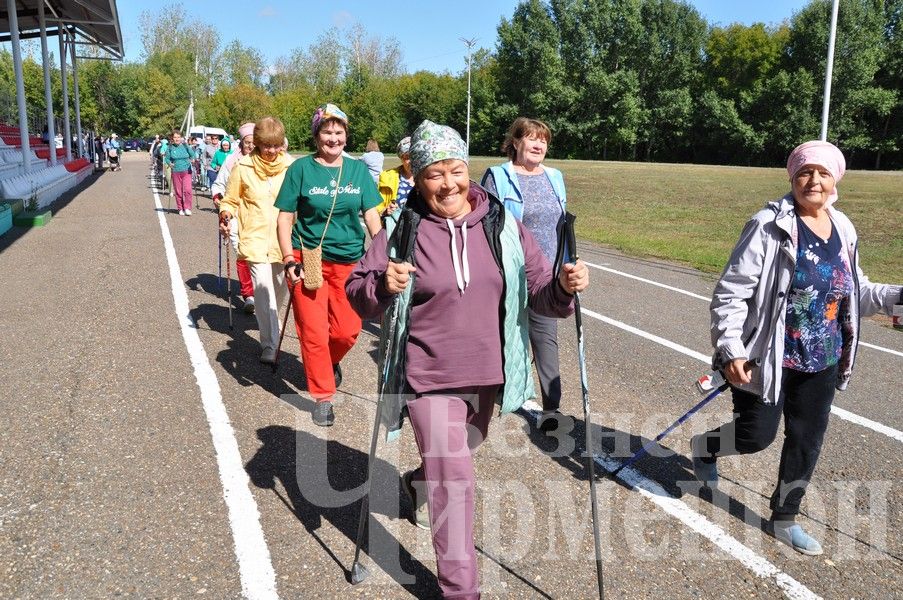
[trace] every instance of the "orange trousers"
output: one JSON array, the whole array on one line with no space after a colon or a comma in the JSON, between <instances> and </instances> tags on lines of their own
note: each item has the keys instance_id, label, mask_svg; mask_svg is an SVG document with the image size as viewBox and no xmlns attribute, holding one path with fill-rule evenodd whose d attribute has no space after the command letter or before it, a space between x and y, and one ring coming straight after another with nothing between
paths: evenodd
<instances>
[{"instance_id":1,"label":"orange trousers","mask_svg":"<svg viewBox=\"0 0 903 600\"><path fill-rule=\"evenodd\" d=\"M318 290L307 290L301 282L292 289L293 312L301 348L301 355L307 380L308 391L312 397L318 400L331 400L337 390L332 365L339 363L353 346L362 327L361 319L350 305L345 292L345 283L355 265L334 263L322 260L323 284ZM301 253L297 248L294 252L296 262L301 262Z\"/></svg>"}]
</instances>

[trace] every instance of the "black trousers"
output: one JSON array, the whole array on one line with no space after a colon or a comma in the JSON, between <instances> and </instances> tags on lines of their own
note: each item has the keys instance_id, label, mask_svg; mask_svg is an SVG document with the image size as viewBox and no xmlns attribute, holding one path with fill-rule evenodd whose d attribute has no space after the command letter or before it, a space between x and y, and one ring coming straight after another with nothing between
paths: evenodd
<instances>
[{"instance_id":1,"label":"black trousers","mask_svg":"<svg viewBox=\"0 0 903 600\"><path fill-rule=\"evenodd\" d=\"M784 368L782 374L782 390L777 405L766 405L761 398L738 389L732 389L735 416L732 421L705 434L707 455L702 458L713 460L717 457L755 453L767 448L774 440L783 414L785 425L784 439L780 461L778 482L771 498L770 505L775 520L792 520L797 513L820 454L833 400L838 366L835 365L817 373L807 373Z\"/></svg>"},{"instance_id":2,"label":"black trousers","mask_svg":"<svg viewBox=\"0 0 903 600\"><path fill-rule=\"evenodd\" d=\"M562 392L561 387L559 359L559 350L557 338L557 319L540 315L529 309L529 335L535 364L540 382L543 410L559 410Z\"/></svg>"}]
</instances>

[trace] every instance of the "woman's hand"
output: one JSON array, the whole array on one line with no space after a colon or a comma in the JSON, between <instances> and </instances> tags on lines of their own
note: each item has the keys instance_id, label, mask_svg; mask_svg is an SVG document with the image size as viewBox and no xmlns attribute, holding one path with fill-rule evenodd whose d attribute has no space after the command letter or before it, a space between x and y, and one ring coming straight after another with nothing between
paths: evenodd
<instances>
[{"instance_id":1,"label":"woman's hand","mask_svg":"<svg viewBox=\"0 0 903 600\"><path fill-rule=\"evenodd\" d=\"M563 265L558 279L560 285L564 291L572 295L575 293L585 290L588 286L589 280L588 273L588 269L583 261L578 259L576 263L567 263Z\"/></svg>"},{"instance_id":2,"label":"woman's hand","mask_svg":"<svg viewBox=\"0 0 903 600\"><path fill-rule=\"evenodd\" d=\"M291 261L284 263L284 270L289 289L292 289L294 286L303 281L303 272L301 264L291 260Z\"/></svg>"},{"instance_id":3,"label":"woman's hand","mask_svg":"<svg viewBox=\"0 0 903 600\"><path fill-rule=\"evenodd\" d=\"M723 371L726 378L731 385L738 386L751 383L751 377L750 372L754 365L745 358L736 358L726 365Z\"/></svg>"},{"instance_id":4,"label":"woman's hand","mask_svg":"<svg viewBox=\"0 0 903 600\"><path fill-rule=\"evenodd\" d=\"M410 279L409 273L416 272L416 268L409 263L397 263L389 261L384 278L385 287L388 292L395 294L403 292L406 288Z\"/></svg>"},{"instance_id":5,"label":"woman's hand","mask_svg":"<svg viewBox=\"0 0 903 600\"><path fill-rule=\"evenodd\" d=\"M224 239L228 239L230 235L230 224L232 217L231 213L227 211L221 211L220 214L220 225L219 227L221 235Z\"/></svg>"},{"instance_id":6,"label":"woman's hand","mask_svg":"<svg viewBox=\"0 0 903 600\"><path fill-rule=\"evenodd\" d=\"M384 216L388 216L392 214L398 209L398 205L396 201L392 201L387 207L385 211L384 212Z\"/></svg>"}]
</instances>

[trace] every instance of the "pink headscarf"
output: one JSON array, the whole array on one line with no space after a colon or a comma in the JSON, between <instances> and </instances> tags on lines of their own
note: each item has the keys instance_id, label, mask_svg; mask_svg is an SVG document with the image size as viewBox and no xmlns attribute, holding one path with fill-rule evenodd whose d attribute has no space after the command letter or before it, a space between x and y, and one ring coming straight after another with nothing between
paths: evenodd
<instances>
[{"instance_id":1,"label":"pink headscarf","mask_svg":"<svg viewBox=\"0 0 903 600\"><path fill-rule=\"evenodd\" d=\"M844 175L846 168L845 158L840 150L830 142L814 140L799 145L792 151L787 161L787 170L792 180L804 165L810 164L825 167L835 180L835 187L828 199L827 205L832 205L838 198L837 185Z\"/></svg>"},{"instance_id":2,"label":"pink headscarf","mask_svg":"<svg viewBox=\"0 0 903 600\"><path fill-rule=\"evenodd\" d=\"M241 140L248 135L253 134L255 127L255 123L245 123L239 127L238 131L239 135L239 140Z\"/></svg>"}]
</instances>

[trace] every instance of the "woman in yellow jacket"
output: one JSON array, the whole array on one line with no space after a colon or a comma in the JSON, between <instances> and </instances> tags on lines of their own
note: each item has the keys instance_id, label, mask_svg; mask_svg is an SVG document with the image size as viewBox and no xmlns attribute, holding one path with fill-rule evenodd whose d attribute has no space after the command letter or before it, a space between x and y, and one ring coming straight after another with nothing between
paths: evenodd
<instances>
[{"instance_id":1,"label":"woman in yellow jacket","mask_svg":"<svg viewBox=\"0 0 903 600\"><path fill-rule=\"evenodd\" d=\"M377 186L383 202L376 208L381 216L388 216L395 212L398 208L403 207L414 184L411 166L410 150L411 138L406 136L397 144L397 154L403 163L397 167L382 171L379 175Z\"/></svg>"},{"instance_id":2,"label":"woman in yellow jacket","mask_svg":"<svg viewBox=\"0 0 903 600\"><path fill-rule=\"evenodd\" d=\"M239 221L238 258L246 261L250 267L262 350L259 361L271 364L275 362L279 331L279 306L287 299L288 291L285 285L281 254L276 233L276 224L279 211L274 204L292 159L283 148L285 130L281 121L272 117L266 117L256 122L254 130L254 151L237 162L230 175L226 188L226 193L220 204L220 229L224 237L228 237L231 218L237 214Z\"/></svg>"}]
</instances>

